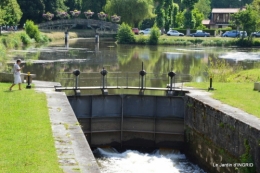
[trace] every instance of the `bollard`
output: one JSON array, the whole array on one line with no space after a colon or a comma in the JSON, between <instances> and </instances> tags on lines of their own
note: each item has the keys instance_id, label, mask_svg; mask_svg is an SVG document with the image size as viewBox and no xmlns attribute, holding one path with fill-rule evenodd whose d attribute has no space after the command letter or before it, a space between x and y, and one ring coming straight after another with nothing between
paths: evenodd
<instances>
[{"instance_id":1,"label":"bollard","mask_svg":"<svg viewBox=\"0 0 260 173\"><path fill-rule=\"evenodd\" d=\"M95 36L95 43L99 43L99 34L96 33Z\"/></svg>"},{"instance_id":2,"label":"bollard","mask_svg":"<svg viewBox=\"0 0 260 173\"><path fill-rule=\"evenodd\" d=\"M77 69L73 71L73 73L76 77L75 82L75 87L74 92L76 96L79 96L80 94L80 90L78 90L78 78L80 74L80 71Z\"/></svg>"},{"instance_id":3,"label":"bollard","mask_svg":"<svg viewBox=\"0 0 260 173\"><path fill-rule=\"evenodd\" d=\"M107 70L105 70L104 66L102 70L100 73L102 76L102 90L101 88L102 92L103 95L108 95L108 91L105 86L105 77L107 74L108 73Z\"/></svg>"},{"instance_id":4,"label":"bollard","mask_svg":"<svg viewBox=\"0 0 260 173\"><path fill-rule=\"evenodd\" d=\"M67 29L65 32L65 47L68 47L69 33Z\"/></svg>"},{"instance_id":5,"label":"bollard","mask_svg":"<svg viewBox=\"0 0 260 173\"><path fill-rule=\"evenodd\" d=\"M139 73L139 74L141 77L140 88L139 95L144 95L144 83L145 79L144 78L146 74L146 71L144 70L144 66L142 61L142 69Z\"/></svg>"},{"instance_id":6,"label":"bollard","mask_svg":"<svg viewBox=\"0 0 260 173\"><path fill-rule=\"evenodd\" d=\"M30 89L31 87L30 83L31 77L30 72L28 72L27 75L27 84L26 89Z\"/></svg>"},{"instance_id":7,"label":"bollard","mask_svg":"<svg viewBox=\"0 0 260 173\"><path fill-rule=\"evenodd\" d=\"M173 95L173 86L172 87L173 83L173 78L176 74L176 73L172 71L168 73L168 75L170 78L170 89L171 90L167 91L167 95L169 96ZM174 80L174 84L175 85L175 82ZM174 86L174 88L176 87Z\"/></svg>"},{"instance_id":8,"label":"bollard","mask_svg":"<svg viewBox=\"0 0 260 173\"><path fill-rule=\"evenodd\" d=\"M210 88L209 86L208 91L213 90L215 89L212 87L213 80L211 75L210 77Z\"/></svg>"}]
</instances>

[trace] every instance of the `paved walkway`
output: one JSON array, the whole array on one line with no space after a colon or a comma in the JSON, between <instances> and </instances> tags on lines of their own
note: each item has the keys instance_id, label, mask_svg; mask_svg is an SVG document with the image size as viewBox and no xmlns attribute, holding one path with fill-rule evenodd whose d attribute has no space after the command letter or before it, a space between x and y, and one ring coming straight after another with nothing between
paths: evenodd
<instances>
[{"instance_id":1,"label":"paved walkway","mask_svg":"<svg viewBox=\"0 0 260 173\"><path fill-rule=\"evenodd\" d=\"M59 86L59 83L52 82L36 81L34 79L33 83L35 84L36 91L45 93L47 97L49 112L52 128L54 138L60 165L65 173L80 173L78 172L87 173L100 173L97 163L95 159L87 141L85 137L74 113L72 109L65 93L61 92L54 92L54 86Z\"/></svg>"}]
</instances>

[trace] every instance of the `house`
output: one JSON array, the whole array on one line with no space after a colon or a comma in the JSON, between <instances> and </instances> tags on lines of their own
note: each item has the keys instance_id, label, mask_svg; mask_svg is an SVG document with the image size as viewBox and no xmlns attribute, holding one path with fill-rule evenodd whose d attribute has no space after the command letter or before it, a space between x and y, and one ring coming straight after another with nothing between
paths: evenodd
<instances>
[{"instance_id":1,"label":"house","mask_svg":"<svg viewBox=\"0 0 260 173\"><path fill-rule=\"evenodd\" d=\"M202 23L204 25L208 28L211 29L224 28L229 26L230 25L229 23L231 19L231 15L240 11L242 9L238 8L213 8L211 14L211 19L209 20L203 20Z\"/></svg>"}]
</instances>

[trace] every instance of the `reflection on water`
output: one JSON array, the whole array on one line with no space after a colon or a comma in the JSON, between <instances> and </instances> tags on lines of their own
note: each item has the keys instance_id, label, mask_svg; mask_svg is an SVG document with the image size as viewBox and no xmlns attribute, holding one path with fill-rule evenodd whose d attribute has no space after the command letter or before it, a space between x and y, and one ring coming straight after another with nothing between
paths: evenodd
<instances>
[{"instance_id":1,"label":"reflection on water","mask_svg":"<svg viewBox=\"0 0 260 173\"><path fill-rule=\"evenodd\" d=\"M99 73L104 66L108 71L107 83L110 85L130 85L139 86L139 78L138 74L141 69L141 63L144 62L144 67L147 73L151 73L146 76L146 86L157 87L165 87L168 82L167 74L171 69L178 74L191 75L193 81L204 81L208 79L206 71L209 64L209 58L225 58L231 65L237 63L241 60L260 60L260 53L258 49L242 49L215 47L203 47L199 48L193 47L167 46L152 46L130 45L117 45L113 42L109 41L103 41L98 45L87 39L80 39L70 43L70 48L65 48L63 44L52 44L52 46L40 48L32 48L25 50L21 50L11 51L10 58L21 58L27 62L23 72L29 72L36 74L38 80L56 81L61 82L63 86L74 86L74 81L73 76L69 74L64 74L64 72L70 73L75 69L79 69L83 72L80 76L80 86L100 85L101 77ZM247 61L242 66L248 68L252 68L255 64ZM5 71L10 71L12 64L10 64L9 69L5 67ZM90 80L91 75L95 76ZM119 72L121 75L117 76ZM134 77L128 77L132 75Z\"/></svg>"},{"instance_id":2,"label":"reflection on water","mask_svg":"<svg viewBox=\"0 0 260 173\"><path fill-rule=\"evenodd\" d=\"M185 155L178 152L174 152L173 150L162 151L158 150L152 153L142 153L138 151L130 150L120 153L115 150L110 148L104 149L99 148L93 151L95 156L100 167L102 173L204 173L204 171L197 166L191 163L187 160Z\"/></svg>"}]
</instances>

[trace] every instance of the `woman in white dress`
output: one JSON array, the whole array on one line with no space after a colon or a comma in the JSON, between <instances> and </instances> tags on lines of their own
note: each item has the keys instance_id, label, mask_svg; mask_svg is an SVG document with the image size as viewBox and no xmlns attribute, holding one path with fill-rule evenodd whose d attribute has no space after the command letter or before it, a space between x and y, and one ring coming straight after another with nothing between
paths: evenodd
<instances>
[{"instance_id":1,"label":"woman in white dress","mask_svg":"<svg viewBox=\"0 0 260 173\"><path fill-rule=\"evenodd\" d=\"M23 67L18 66L21 64L21 60L19 58L14 65L13 70L14 78L14 82L10 88L8 89L11 91L12 91L12 87L16 85L17 83L19 86L19 90L21 90L21 79L20 74L21 74L20 72Z\"/></svg>"}]
</instances>

